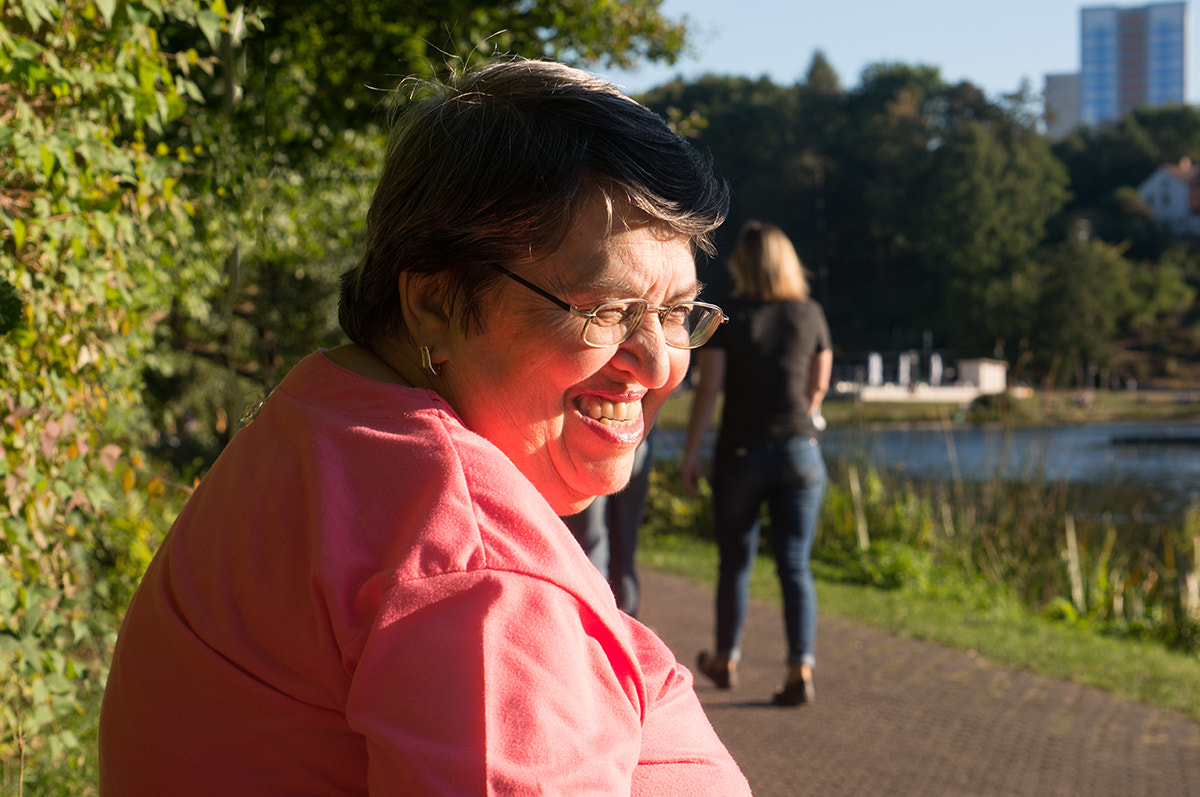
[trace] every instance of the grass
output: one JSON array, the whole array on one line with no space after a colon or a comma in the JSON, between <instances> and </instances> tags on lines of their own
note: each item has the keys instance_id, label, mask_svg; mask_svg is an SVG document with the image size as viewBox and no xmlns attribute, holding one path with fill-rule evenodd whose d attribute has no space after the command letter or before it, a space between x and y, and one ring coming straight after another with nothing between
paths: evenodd
<instances>
[{"instance_id":1,"label":"grass","mask_svg":"<svg viewBox=\"0 0 1200 797\"><path fill-rule=\"evenodd\" d=\"M1015 606L988 609L974 608L957 599L929 597L903 588L890 590L818 580L820 612L900 635L959 649L973 650L997 664L1081 683L1168 710L1176 711L1200 721L1200 658L1166 650L1163 645L1131 639L1113 639L1065 622L1051 621ZM678 574L702 583L712 583L718 562L713 543L675 535L646 535L639 545L639 562L645 566ZM751 594L755 599L779 604L781 598L771 559L762 556L756 563L751 579Z\"/></svg>"}]
</instances>

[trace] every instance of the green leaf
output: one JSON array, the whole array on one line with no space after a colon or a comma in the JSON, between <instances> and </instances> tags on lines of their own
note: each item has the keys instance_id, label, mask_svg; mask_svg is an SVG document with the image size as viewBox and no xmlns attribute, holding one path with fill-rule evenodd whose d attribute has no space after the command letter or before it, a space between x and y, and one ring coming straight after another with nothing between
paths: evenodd
<instances>
[{"instance_id":1,"label":"green leaf","mask_svg":"<svg viewBox=\"0 0 1200 797\"><path fill-rule=\"evenodd\" d=\"M10 50L10 56L15 60L35 60L40 56L42 49L37 43L28 39L21 38L17 40Z\"/></svg>"},{"instance_id":2,"label":"green leaf","mask_svg":"<svg viewBox=\"0 0 1200 797\"><path fill-rule=\"evenodd\" d=\"M43 174L47 182L49 182L54 173L57 160L54 155L47 146L42 145L40 149L41 159Z\"/></svg>"},{"instance_id":3,"label":"green leaf","mask_svg":"<svg viewBox=\"0 0 1200 797\"><path fill-rule=\"evenodd\" d=\"M96 0L96 4L104 19L106 26L112 28L112 21L116 8L116 0Z\"/></svg>"},{"instance_id":4,"label":"green leaf","mask_svg":"<svg viewBox=\"0 0 1200 797\"><path fill-rule=\"evenodd\" d=\"M37 339L36 331L30 325L19 326L11 332L13 336L13 341L18 348L27 348L33 346Z\"/></svg>"},{"instance_id":5,"label":"green leaf","mask_svg":"<svg viewBox=\"0 0 1200 797\"><path fill-rule=\"evenodd\" d=\"M218 49L221 34L220 30L221 18L216 14L211 11L204 11L198 17L197 22L214 53Z\"/></svg>"}]
</instances>

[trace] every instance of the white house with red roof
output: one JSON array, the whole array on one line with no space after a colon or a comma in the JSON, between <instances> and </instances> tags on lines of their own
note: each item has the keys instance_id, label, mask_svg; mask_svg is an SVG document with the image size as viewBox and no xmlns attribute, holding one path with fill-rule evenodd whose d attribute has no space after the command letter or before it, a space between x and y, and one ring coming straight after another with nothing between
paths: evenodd
<instances>
[{"instance_id":1,"label":"white house with red roof","mask_svg":"<svg viewBox=\"0 0 1200 797\"><path fill-rule=\"evenodd\" d=\"M1138 194L1149 209L1153 220L1177 235L1200 237L1200 167L1193 164L1190 158L1182 157L1178 164L1163 164L1138 187Z\"/></svg>"}]
</instances>

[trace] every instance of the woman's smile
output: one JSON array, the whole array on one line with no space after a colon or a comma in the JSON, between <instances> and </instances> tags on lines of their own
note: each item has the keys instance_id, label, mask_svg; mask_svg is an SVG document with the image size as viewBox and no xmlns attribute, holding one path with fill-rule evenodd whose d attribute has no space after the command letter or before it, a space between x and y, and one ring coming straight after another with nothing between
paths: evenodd
<instances>
[{"instance_id":1,"label":"woman's smile","mask_svg":"<svg viewBox=\"0 0 1200 797\"><path fill-rule=\"evenodd\" d=\"M641 419L641 406L640 401L613 401L589 397L578 400L577 404L582 414L605 425L617 427L628 427Z\"/></svg>"}]
</instances>

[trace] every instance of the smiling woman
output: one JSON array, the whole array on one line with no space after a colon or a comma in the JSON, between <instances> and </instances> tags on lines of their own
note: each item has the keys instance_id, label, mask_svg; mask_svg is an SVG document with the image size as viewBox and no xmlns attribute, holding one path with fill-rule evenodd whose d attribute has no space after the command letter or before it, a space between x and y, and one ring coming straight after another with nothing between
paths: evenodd
<instances>
[{"instance_id":1,"label":"smiling woman","mask_svg":"<svg viewBox=\"0 0 1200 797\"><path fill-rule=\"evenodd\" d=\"M699 301L694 258L723 219L727 194L701 158L654 114L588 74L547 62L499 61L466 73L406 104L395 121L359 267L344 276L339 316L352 343L302 360L231 443L182 512L135 596L118 641L101 718L101 790L107 794L749 794L747 783L703 715L688 672L650 631L617 609L611 591L559 519L626 483L636 449L687 368L689 349L704 342L724 315Z\"/></svg>"}]
</instances>

